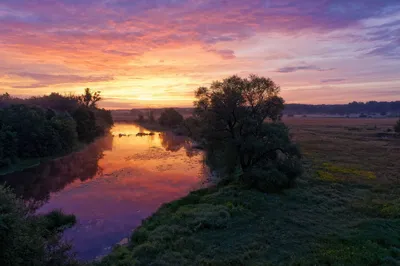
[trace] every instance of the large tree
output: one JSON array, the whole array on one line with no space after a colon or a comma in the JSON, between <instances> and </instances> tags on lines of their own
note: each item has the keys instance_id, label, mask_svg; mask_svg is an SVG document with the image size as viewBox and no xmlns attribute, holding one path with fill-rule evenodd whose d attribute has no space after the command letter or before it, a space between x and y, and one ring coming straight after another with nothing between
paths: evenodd
<instances>
[{"instance_id":1,"label":"large tree","mask_svg":"<svg viewBox=\"0 0 400 266\"><path fill-rule=\"evenodd\" d=\"M226 79L212 83L210 88L201 87L196 91L195 116L201 126L200 137L206 142L208 160L213 167L231 178L236 175L248 182L252 183L263 190L278 189L289 186L300 172L300 168L298 160L299 152L291 142L288 129L280 120L284 106L284 101L279 95L280 88L270 79L250 74L249 78L241 78L237 76L232 76Z\"/></svg>"}]
</instances>

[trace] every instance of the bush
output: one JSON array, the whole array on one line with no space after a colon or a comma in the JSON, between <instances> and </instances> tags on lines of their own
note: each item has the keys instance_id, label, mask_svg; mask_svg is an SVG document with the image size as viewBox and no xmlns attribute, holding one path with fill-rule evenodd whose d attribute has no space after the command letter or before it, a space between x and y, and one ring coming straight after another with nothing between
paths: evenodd
<instances>
[{"instance_id":1,"label":"bush","mask_svg":"<svg viewBox=\"0 0 400 266\"><path fill-rule=\"evenodd\" d=\"M48 215L37 216L30 214L22 201L18 199L9 189L0 186L0 265L5 266L17 266L21 265L44 266L51 266L55 265L66 266L79 265L78 263L70 253L68 245L60 240L60 233L66 228L74 224L76 219L72 216L65 216L59 212L54 212Z\"/></svg>"},{"instance_id":2,"label":"bush","mask_svg":"<svg viewBox=\"0 0 400 266\"><path fill-rule=\"evenodd\" d=\"M179 125L183 122L183 116L173 108L166 108L168 109L164 109L159 119L159 123L163 126L170 127L170 128L175 127Z\"/></svg>"}]
</instances>

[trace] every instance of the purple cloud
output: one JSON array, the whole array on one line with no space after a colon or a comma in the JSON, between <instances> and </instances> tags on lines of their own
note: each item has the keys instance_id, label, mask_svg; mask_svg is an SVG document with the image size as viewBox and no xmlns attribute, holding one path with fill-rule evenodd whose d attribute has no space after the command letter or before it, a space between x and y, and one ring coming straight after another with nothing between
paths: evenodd
<instances>
[{"instance_id":1,"label":"purple cloud","mask_svg":"<svg viewBox=\"0 0 400 266\"><path fill-rule=\"evenodd\" d=\"M23 72L19 73L10 73L13 75L19 76L19 77L32 79L36 81L32 84L26 85L19 85L11 86L14 88L33 88L46 87L51 85L81 83L104 82L113 80L113 76L90 76L68 75L56 75L44 74L34 73Z\"/></svg>"},{"instance_id":2,"label":"purple cloud","mask_svg":"<svg viewBox=\"0 0 400 266\"><path fill-rule=\"evenodd\" d=\"M208 51L219 55L220 56L222 57L220 58L227 59L232 59L236 58L235 54L233 50L225 49L220 50L214 49L209 49Z\"/></svg>"},{"instance_id":3,"label":"purple cloud","mask_svg":"<svg viewBox=\"0 0 400 266\"><path fill-rule=\"evenodd\" d=\"M29 28L29 32L54 36L61 34L70 42L104 38L108 40L139 42L143 43L149 47L164 45L177 40L181 43L196 41L205 44L213 44L246 38L260 32L299 32L307 30L316 31L329 31L356 25L360 20L385 14L394 13L400 9L399 1L395 0L378 1L374 0L354 0L350 2L346 0L307 0L303 1L293 0L250 0L245 3L240 0L233 0L228 2L224 0L187 0L129 1L125 0L99 1L90 0L86 1L68 0L52 1L6 0L0 4L0 8L4 14L0 13L0 22L4 27L11 28L13 33L7 35L18 35ZM160 34L164 31L170 32L166 35ZM15 42L15 38L11 38L8 42Z\"/></svg>"},{"instance_id":4,"label":"purple cloud","mask_svg":"<svg viewBox=\"0 0 400 266\"><path fill-rule=\"evenodd\" d=\"M298 71L306 70L323 71L329 71L334 69L335 68L330 68L326 69L318 67L314 65L302 65L298 66L289 66L277 69L276 72L283 73L290 73Z\"/></svg>"},{"instance_id":5,"label":"purple cloud","mask_svg":"<svg viewBox=\"0 0 400 266\"><path fill-rule=\"evenodd\" d=\"M339 78L333 78L331 79L325 79L321 80L321 83L332 83L344 81L347 79Z\"/></svg>"}]
</instances>

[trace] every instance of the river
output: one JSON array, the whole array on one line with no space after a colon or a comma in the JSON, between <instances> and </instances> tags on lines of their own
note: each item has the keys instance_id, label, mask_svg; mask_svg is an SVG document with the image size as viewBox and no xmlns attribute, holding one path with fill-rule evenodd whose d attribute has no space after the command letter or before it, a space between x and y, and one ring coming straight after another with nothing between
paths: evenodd
<instances>
[{"instance_id":1,"label":"river","mask_svg":"<svg viewBox=\"0 0 400 266\"><path fill-rule=\"evenodd\" d=\"M172 134L155 132L155 135L136 136L137 133L150 133L142 127L132 124L115 124L110 135L100 138L82 150L19 172L0 177L2 181L8 184L35 209L37 213L45 213L54 209L60 209L67 213L75 214L78 220L77 225L65 232L64 238L72 243L79 259L90 260L108 253L113 245L128 237L133 229L140 225L141 221L156 211L162 204L184 196L190 191L199 188L203 185L207 171L202 161L202 153L191 149L189 140Z\"/></svg>"}]
</instances>

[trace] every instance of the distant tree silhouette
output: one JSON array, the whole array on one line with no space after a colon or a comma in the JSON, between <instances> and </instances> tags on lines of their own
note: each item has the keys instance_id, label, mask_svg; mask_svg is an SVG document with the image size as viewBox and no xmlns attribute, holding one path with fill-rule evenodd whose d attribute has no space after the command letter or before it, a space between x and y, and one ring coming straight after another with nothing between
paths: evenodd
<instances>
[{"instance_id":1,"label":"distant tree silhouette","mask_svg":"<svg viewBox=\"0 0 400 266\"><path fill-rule=\"evenodd\" d=\"M160 125L162 125L168 127L175 127L179 125L183 122L183 116L173 108L167 108L163 110L158 121L159 121Z\"/></svg>"},{"instance_id":2,"label":"distant tree silhouette","mask_svg":"<svg viewBox=\"0 0 400 266\"><path fill-rule=\"evenodd\" d=\"M150 109L148 112L148 120L150 123L154 123L155 122L154 111Z\"/></svg>"},{"instance_id":3,"label":"distant tree silhouette","mask_svg":"<svg viewBox=\"0 0 400 266\"><path fill-rule=\"evenodd\" d=\"M78 98L81 104L85 105L86 107L95 108L97 107L97 102L98 102L102 99L100 95L100 91L93 92L89 89L91 88L86 88L84 94L79 97Z\"/></svg>"},{"instance_id":4,"label":"distant tree silhouette","mask_svg":"<svg viewBox=\"0 0 400 266\"><path fill-rule=\"evenodd\" d=\"M137 121L140 122L144 122L145 120L143 113L140 111L138 111L137 114Z\"/></svg>"},{"instance_id":5,"label":"distant tree silhouette","mask_svg":"<svg viewBox=\"0 0 400 266\"><path fill-rule=\"evenodd\" d=\"M1 95L0 96L0 101L6 101L11 99L11 97L9 93L7 92Z\"/></svg>"}]
</instances>

